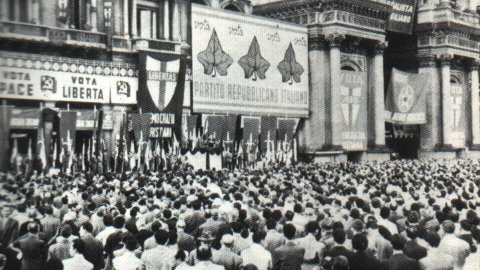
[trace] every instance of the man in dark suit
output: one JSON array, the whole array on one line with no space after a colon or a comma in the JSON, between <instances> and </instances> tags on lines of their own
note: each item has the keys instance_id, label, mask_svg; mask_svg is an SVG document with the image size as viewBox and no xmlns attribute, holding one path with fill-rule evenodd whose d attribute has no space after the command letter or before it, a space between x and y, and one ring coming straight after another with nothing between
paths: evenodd
<instances>
[{"instance_id":1,"label":"man in dark suit","mask_svg":"<svg viewBox=\"0 0 480 270\"><path fill-rule=\"evenodd\" d=\"M352 248L357 251L351 258L349 262L350 270L376 270L381 269L381 262L377 259L367 251L368 244L368 240L366 236L362 233L358 233L353 236L352 241Z\"/></svg>"},{"instance_id":2,"label":"man in dark suit","mask_svg":"<svg viewBox=\"0 0 480 270\"><path fill-rule=\"evenodd\" d=\"M39 230L39 225L35 223L28 224L28 234L18 240L19 241L14 242L14 247L19 249L22 255L21 266L20 270L43 270L45 266L47 257L47 244L38 236Z\"/></svg>"},{"instance_id":3,"label":"man in dark suit","mask_svg":"<svg viewBox=\"0 0 480 270\"><path fill-rule=\"evenodd\" d=\"M427 256L427 249L417 243L417 239L419 232L419 227L415 226L406 229L407 235L410 239L410 240L406 242L403 248L403 252L408 256L416 260L419 260Z\"/></svg>"},{"instance_id":4,"label":"man in dark suit","mask_svg":"<svg viewBox=\"0 0 480 270\"><path fill-rule=\"evenodd\" d=\"M349 262L355 253L352 251L347 249L344 245L344 243L346 239L346 234L344 230L339 228L339 229L334 229L332 234L335 243L333 247L329 249L324 253L324 257L323 264L326 269L330 269L335 258L339 256L343 256L349 260Z\"/></svg>"},{"instance_id":5,"label":"man in dark suit","mask_svg":"<svg viewBox=\"0 0 480 270\"><path fill-rule=\"evenodd\" d=\"M392 256L388 260L384 262L384 270L400 270L404 269L419 270L421 269L421 265L418 261L414 259L409 257L405 254L403 252L404 247L407 241L404 237L398 234L392 235L391 241L394 251Z\"/></svg>"},{"instance_id":6,"label":"man in dark suit","mask_svg":"<svg viewBox=\"0 0 480 270\"><path fill-rule=\"evenodd\" d=\"M4 247L6 247L15 240L17 239L18 235L19 228L19 224L17 220L13 219L11 216L13 212L13 207L10 205L6 205L1 208L0 230L0 244Z\"/></svg>"},{"instance_id":7,"label":"man in dark suit","mask_svg":"<svg viewBox=\"0 0 480 270\"><path fill-rule=\"evenodd\" d=\"M80 235L85 244L85 250L84 254L85 259L94 265L94 270L98 270L103 269L104 265L103 248L102 242L94 238L92 234L93 230L93 226L90 222L86 222L81 226L80 231Z\"/></svg>"},{"instance_id":8,"label":"man in dark suit","mask_svg":"<svg viewBox=\"0 0 480 270\"><path fill-rule=\"evenodd\" d=\"M125 224L125 229L126 229L133 234L137 234L138 233L138 229L136 224L137 220L138 209L137 207L133 207L130 211L130 219L127 220Z\"/></svg>"},{"instance_id":9,"label":"man in dark suit","mask_svg":"<svg viewBox=\"0 0 480 270\"><path fill-rule=\"evenodd\" d=\"M301 268L303 261L305 250L297 245L292 241L295 237L296 233L296 227L292 224L288 223L283 226L283 231L284 235L287 240L283 246L276 248L272 255L273 265L273 270L301 270Z\"/></svg>"}]
</instances>

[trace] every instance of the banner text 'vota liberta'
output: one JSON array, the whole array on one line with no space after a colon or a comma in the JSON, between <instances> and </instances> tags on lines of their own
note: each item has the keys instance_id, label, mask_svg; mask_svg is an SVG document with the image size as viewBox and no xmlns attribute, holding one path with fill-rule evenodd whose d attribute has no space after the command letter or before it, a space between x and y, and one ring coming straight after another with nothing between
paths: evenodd
<instances>
[{"instance_id":1,"label":"banner text 'vota liberta'","mask_svg":"<svg viewBox=\"0 0 480 270\"><path fill-rule=\"evenodd\" d=\"M11 53L0 51L0 97L10 99L21 99L76 102L108 103L121 104L136 104L136 97L138 80L135 76L135 70L131 67L113 67L113 62L96 61L97 66L81 63L74 59L53 57L43 58L30 54Z\"/></svg>"}]
</instances>

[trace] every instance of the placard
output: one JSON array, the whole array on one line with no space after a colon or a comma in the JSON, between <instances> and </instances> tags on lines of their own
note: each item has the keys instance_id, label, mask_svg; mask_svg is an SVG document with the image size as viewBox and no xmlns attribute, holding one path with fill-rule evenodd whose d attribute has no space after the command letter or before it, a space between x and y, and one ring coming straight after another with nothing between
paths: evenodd
<instances>
[{"instance_id":1,"label":"placard","mask_svg":"<svg viewBox=\"0 0 480 270\"><path fill-rule=\"evenodd\" d=\"M193 90L193 108L194 112L215 113L237 113L253 115L267 115L307 117L309 105L308 60L307 28L278 21L215 9L192 4L192 33Z\"/></svg>"}]
</instances>

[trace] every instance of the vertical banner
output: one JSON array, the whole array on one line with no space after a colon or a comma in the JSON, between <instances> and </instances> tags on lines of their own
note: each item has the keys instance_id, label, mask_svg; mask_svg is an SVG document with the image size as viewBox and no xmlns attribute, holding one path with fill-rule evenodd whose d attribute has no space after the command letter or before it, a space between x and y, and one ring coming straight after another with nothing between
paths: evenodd
<instances>
[{"instance_id":1,"label":"vertical banner","mask_svg":"<svg viewBox=\"0 0 480 270\"><path fill-rule=\"evenodd\" d=\"M183 104L184 94L185 72L186 68L184 58L184 56L164 54L140 53L139 88L137 98L139 107L145 112L152 113L152 126L150 136L155 137L172 138L174 132L177 139L181 141Z\"/></svg>"},{"instance_id":2,"label":"vertical banner","mask_svg":"<svg viewBox=\"0 0 480 270\"><path fill-rule=\"evenodd\" d=\"M204 125L204 131L205 135L216 140L220 140L223 138L224 128L224 116L222 115L206 115L206 119Z\"/></svg>"},{"instance_id":3,"label":"vertical banner","mask_svg":"<svg viewBox=\"0 0 480 270\"><path fill-rule=\"evenodd\" d=\"M187 131L186 138L189 140L191 140L197 137L197 127L198 115L190 115L188 116L187 117Z\"/></svg>"},{"instance_id":4,"label":"vertical banner","mask_svg":"<svg viewBox=\"0 0 480 270\"><path fill-rule=\"evenodd\" d=\"M8 106L0 106L0 154L0 167L0 171L7 171L9 167L9 155L6 153L9 153L9 144L10 124L10 120L12 109L12 107Z\"/></svg>"},{"instance_id":5,"label":"vertical banner","mask_svg":"<svg viewBox=\"0 0 480 270\"><path fill-rule=\"evenodd\" d=\"M298 119L286 118L282 118L284 119L278 119L278 139L283 142L287 142L290 143L293 139L293 137L295 133L295 129L298 122Z\"/></svg>"},{"instance_id":6,"label":"vertical banner","mask_svg":"<svg viewBox=\"0 0 480 270\"><path fill-rule=\"evenodd\" d=\"M138 145L143 142L147 141L150 137L150 130L151 114L146 113L142 114L137 114L135 113L130 115L132 123L132 127L134 132L135 140L136 144Z\"/></svg>"},{"instance_id":7,"label":"vertical banner","mask_svg":"<svg viewBox=\"0 0 480 270\"><path fill-rule=\"evenodd\" d=\"M452 83L450 90L450 98L451 106L450 104L451 118L452 118L450 122L452 126L451 138L450 139L451 143L454 148L464 148L466 145L467 111L468 98L466 88L463 84Z\"/></svg>"},{"instance_id":8,"label":"vertical banner","mask_svg":"<svg viewBox=\"0 0 480 270\"><path fill-rule=\"evenodd\" d=\"M236 137L237 129L237 120L238 116L236 115L225 115L223 119L223 127L224 131L222 135L222 140L224 144L225 147L229 147L231 149L230 147L233 146Z\"/></svg>"},{"instance_id":9,"label":"vertical banner","mask_svg":"<svg viewBox=\"0 0 480 270\"><path fill-rule=\"evenodd\" d=\"M57 4L56 8L57 12L57 18L58 22L65 24L67 23L68 14L69 4L70 0L57 0Z\"/></svg>"},{"instance_id":10,"label":"vertical banner","mask_svg":"<svg viewBox=\"0 0 480 270\"><path fill-rule=\"evenodd\" d=\"M266 151L268 146L272 147L272 149L274 148L276 144L277 128L277 117L275 116L261 116L261 151L264 152Z\"/></svg>"},{"instance_id":11,"label":"vertical banner","mask_svg":"<svg viewBox=\"0 0 480 270\"><path fill-rule=\"evenodd\" d=\"M341 139L343 148L349 151L359 151L366 150L367 146L367 72L360 72L346 71L342 70L341 75L341 102L342 128Z\"/></svg>"},{"instance_id":12,"label":"vertical banner","mask_svg":"<svg viewBox=\"0 0 480 270\"><path fill-rule=\"evenodd\" d=\"M246 148L251 150L255 148L257 144L259 133L260 135L260 118L258 117L242 117L243 123L243 143L248 147Z\"/></svg>"},{"instance_id":13,"label":"vertical banner","mask_svg":"<svg viewBox=\"0 0 480 270\"><path fill-rule=\"evenodd\" d=\"M414 124L426 124L426 95L430 90L430 76L427 74L418 74L405 72L392 68L392 75L387 94L385 106L385 120L390 123L403 125Z\"/></svg>"},{"instance_id":14,"label":"vertical banner","mask_svg":"<svg viewBox=\"0 0 480 270\"><path fill-rule=\"evenodd\" d=\"M113 25L113 5L112 0L104 0L104 5L103 9L104 21L105 30L107 34L107 40L106 38L107 43L107 47L111 47L112 43L112 38L114 30Z\"/></svg>"},{"instance_id":15,"label":"vertical banner","mask_svg":"<svg viewBox=\"0 0 480 270\"><path fill-rule=\"evenodd\" d=\"M61 144L65 149L65 147L69 147L68 151L74 151L76 143L75 141L76 135L76 125L77 115L76 111L62 111L60 114L60 138Z\"/></svg>"}]
</instances>

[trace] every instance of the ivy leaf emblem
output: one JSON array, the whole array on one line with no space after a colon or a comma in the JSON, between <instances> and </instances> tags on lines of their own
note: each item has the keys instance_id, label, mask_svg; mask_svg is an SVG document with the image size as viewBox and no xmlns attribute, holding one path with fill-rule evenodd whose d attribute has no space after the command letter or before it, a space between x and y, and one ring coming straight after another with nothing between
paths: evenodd
<instances>
[{"instance_id":1,"label":"ivy leaf emblem","mask_svg":"<svg viewBox=\"0 0 480 270\"><path fill-rule=\"evenodd\" d=\"M197 57L199 62L203 65L205 74L215 77L217 73L222 76L226 76L228 67L233 63L233 58L229 55L223 51L220 41L214 28L207 47L205 51L200 52Z\"/></svg>"},{"instance_id":2,"label":"ivy leaf emblem","mask_svg":"<svg viewBox=\"0 0 480 270\"><path fill-rule=\"evenodd\" d=\"M238 62L243 69L245 73L245 78L249 78L253 76L252 80L255 81L257 80L257 76L261 79L266 79L265 73L271 64L265 59L261 55L260 48L257 40L255 36L254 36L247 54L241 57Z\"/></svg>"},{"instance_id":3,"label":"ivy leaf emblem","mask_svg":"<svg viewBox=\"0 0 480 270\"><path fill-rule=\"evenodd\" d=\"M277 67L280 72L282 75L282 82L287 82L291 85L292 85L294 80L298 84L301 80L301 76L304 72L304 68L296 61L295 52L293 48L292 44L291 42L288 48L285 53L284 59L279 63Z\"/></svg>"}]
</instances>

